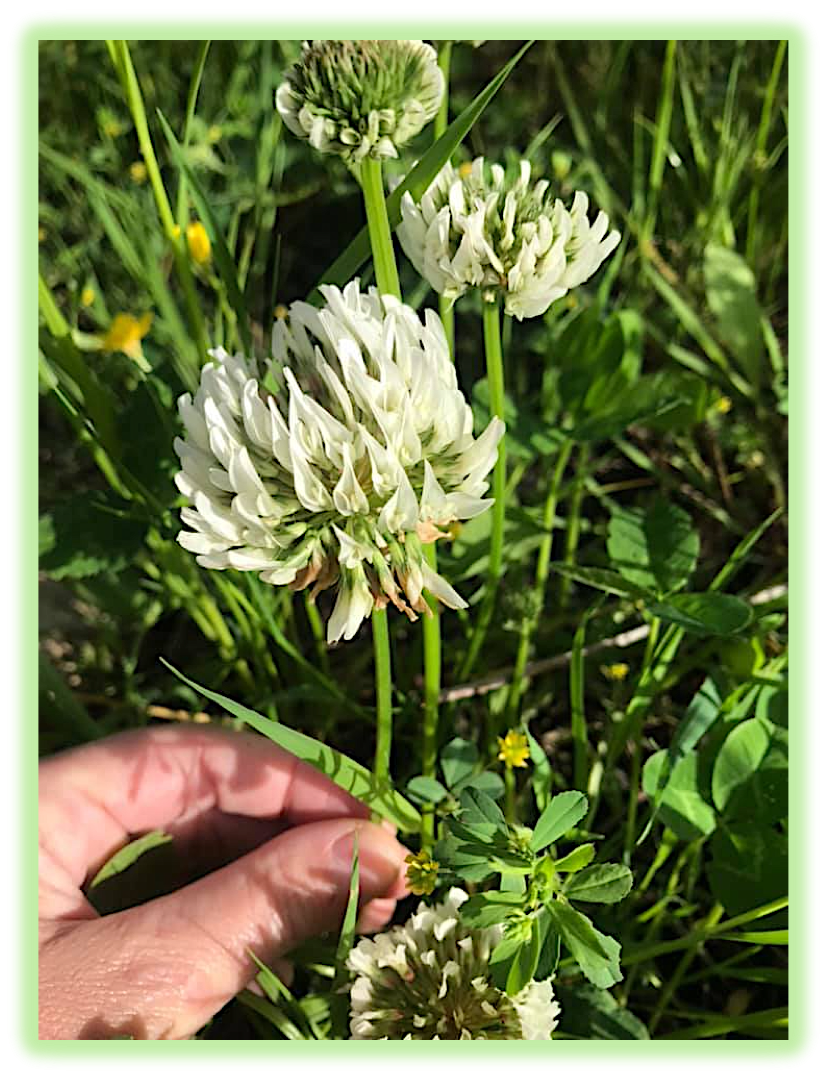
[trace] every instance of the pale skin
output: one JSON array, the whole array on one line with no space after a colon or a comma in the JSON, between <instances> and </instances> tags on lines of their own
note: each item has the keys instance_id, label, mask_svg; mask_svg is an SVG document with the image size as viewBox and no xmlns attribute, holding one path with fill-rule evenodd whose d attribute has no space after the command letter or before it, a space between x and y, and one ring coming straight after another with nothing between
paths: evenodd
<instances>
[{"instance_id":1,"label":"pale skin","mask_svg":"<svg viewBox=\"0 0 824 1077\"><path fill-rule=\"evenodd\" d=\"M408 854L389 828L369 822L369 810L315 770L261 737L212 728L178 727L129 731L42 761L39 780L39 1034L41 1039L179 1039L192 1036L240 990L253 983L257 971L249 951L288 978L286 955L304 940L339 928L346 907L355 832L358 838L360 869L359 931L376 931L390 919L397 899L406 894L403 859ZM111 855L137 835L157 829L173 835L172 852L201 877L163 896L101 917L82 890Z\"/></svg>"}]
</instances>

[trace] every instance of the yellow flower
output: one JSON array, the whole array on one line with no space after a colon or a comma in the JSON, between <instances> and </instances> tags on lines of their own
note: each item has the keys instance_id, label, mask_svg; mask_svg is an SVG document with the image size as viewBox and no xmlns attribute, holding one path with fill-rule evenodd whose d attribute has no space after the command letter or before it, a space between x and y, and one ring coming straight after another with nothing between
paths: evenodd
<instances>
[{"instance_id":1,"label":"yellow flower","mask_svg":"<svg viewBox=\"0 0 824 1077\"><path fill-rule=\"evenodd\" d=\"M129 172L132 179L135 183L142 184L147 179L147 169L145 163L141 161L134 161L129 168Z\"/></svg>"},{"instance_id":2,"label":"yellow flower","mask_svg":"<svg viewBox=\"0 0 824 1077\"><path fill-rule=\"evenodd\" d=\"M222 128L217 125L211 125L207 131L207 142L214 143L219 141L222 136Z\"/></svg>"},{"instance_id":3,"label":"yellow flower","mask_svg":"<svg viewBox=\"0 0 824 1077\"><path fill-rule=\"evenodd\" d=\"M410 854L404 859L408 866L406 876L407 882L412 893L419 896L431 894L436 887L439 863L431 859L427 850L423 849L416 854Z\"/></svg>"},{"instance_id":4,"label":"yellow flower","mask_svg":"<svg viewBox=\"0 0 824 1077\"><path fill-rule=\"evenodd\" d=\"M472 162L466 161L459 166L458 171L458 175L462 178L466 178L472 174Z\"/></svg>"},{"instance_id":5,"label":"yellow flower","mask_svg":"<svg viewBox=\"0 0 824 1077\"><path fill-rule=\"evenodd\" d=\"M139 319L128 313L118 313L113 320L101 342L102 348L107 351L121 351L131 358L136 359L143 359L141 340L148 332L154 316L150 313L143 314Z\"/></svg>"},{"instance_id":6,"label":"yellow flower","mask_svg":"<svg viewBox=\"0 0 824 1077\"><path fill-rule=\"evenodd\" d=\"M621 681L625 680L629 673L629 666L625 663L618 662L607 666L602 667L602 672L607 679L614 681Z\"/></svg>"},{"instance_id":7,"label":"yellow flower","mask_svg":"<svg viewBox=\"0 0 824 1077\"><path fill-rule=\"evenodd\" d=\"M113 119L107 119L103 125L103 131L105 135L111 138L115 138L121 134L122 128L119 122Z\"/></svg>"},{"instance_id":8,"label":"yellow flower","mask_svg":"<svg viewBox=\"0 0 824 1077\"><path fill-rule=\"evenodd\" d=\"M211 254L211 244L206 230L201 222L197 221L188 226L186 232L189 251L193 260L199 265L203 265L209 261Z\"/></svg>"},{"instance_id":9,"label":"yellow flower","mask_svg":"<svg viewBox=\"0 0 824 1077\"><path fill-rule=\"evenodd\" d=\"M514 729L507 732L506 737L498 737L499 752L498 759L504 762L508 768L519 767L526 767L530 754L529 744L526 735Z\"/></svg>"},{"instance_id":10,"label":"yellow flower","mask_svg":"<svg viewBox=\"0 0 824 1077\"><path fill-rule=\"evenodd\" d=\"M722 414L728 414L732 407L732 402L728 396L722 396L715 404L715 409Z\"/></svg>"},{"instance_id":11,"label":"yellow flower","mask_svg":"<svg viewBox=\"0 0 824 1077\"><path fill-rule=\"evenodd\" d=\"M83 307L89 307L94 303L96 296L94 289L87 285L81 292L80 302Z\"/></svg>"}]
</instances>

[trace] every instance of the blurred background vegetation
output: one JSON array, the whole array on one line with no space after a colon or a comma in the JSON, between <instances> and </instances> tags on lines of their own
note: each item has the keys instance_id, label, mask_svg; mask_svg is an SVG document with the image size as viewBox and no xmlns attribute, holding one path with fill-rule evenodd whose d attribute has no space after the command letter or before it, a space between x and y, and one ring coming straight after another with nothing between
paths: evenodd
<instances>
[{"instance_id":1,"label":"blurred background vegetation","mask_svg":"<svg viewBox=\"0 0 824 1077\"><path fill-rule=\"evenodd\" d=\"M552 435L569 415L590 423L590 434L577 440L561 484L554 558L572 566L606 567L609 521L621 510L646 509L657 494L686 512L701 541L692 590L706 589L744 538L770 520L737 570L735 593L757 600L755 618L744 634L687 636L651 698L643 731L604 779L595 827L622 850L627 790L638 787L640 764L670 743L674 728L711 670L726 702L725 731L756 714L786 728L786 530L788 101L786 43L773 41L541 41L532 45L454 158L528 159L566 201L581 188L624 235L619 251L589 285L555 304L544 318L504 327L514 509L508 516L506 577L497 616L468 689L444 700L442 739L475 733L506 706L508 690L483 683L491 673L512 668L524 619L535 618L532 658L543 661L520 704L520 716L546 751L556 788L572 782L572 711L583 717L590 784L603 766L603 745L633 699L648 643L614 639L650 617L631 600L614 595L594 605L592 588L553 572L541 610L527 608L543 502L559 445ZM163 228L132 114L104 41L41 42L39 233L42 323L40 340L41 750L46 753L119 729L160 721L226 721L160 665L161 655L196 679L368 761L371 757L371 644L367 632L343 647L327 651L317 611L299 595L263 587L247 573L204 572L178 544L174 399L196 383L203 343L241 348L236 305L211 250L191 232L181 267ZM281 130L272 95L300 43L264 41L142 41L129 44L163 184L184 235L200 204L174 163L155 111L166 116L231 255L257 355L266 355L269 327L280 306L306 296L364 221L358 183L339 159L323 158ZM631 852L637 888L612 930L628 948L690 933L720 906L733 915L786 893L786 827L768 817L769 841L736 828L704 786L724 739L718 728L703 741L683 793L691 808L670 807L666 831ZM705 1035L782 1035L780 1019L747 1020L753 1012L774 1015L787 999L785 950L756 940L747 948L717 941L710 958L697 943L683 969L680 953L637 962L617 993L660 1034L719 1020ZM397 782L415 775L422 688L419 628L394 617ZM489 41L452 46L450 116L458 115L522 43ZM459 380L481 420L486 406L479 308L468 298L455 308ZM489 514L465 527L439 556L443 573L470 599L484 572ZM458 684L471 615L443 617L446 689ZM436 302L398 251L403 294L416 307ZM399 180L432 141L426 130L388 173ZM638 415L616 416L616 403L642 400ZM581 628L585 612L585 643L603 645L585 661ZM600 398L585 397L597 372Z\"/></svg>"}]
</instances>

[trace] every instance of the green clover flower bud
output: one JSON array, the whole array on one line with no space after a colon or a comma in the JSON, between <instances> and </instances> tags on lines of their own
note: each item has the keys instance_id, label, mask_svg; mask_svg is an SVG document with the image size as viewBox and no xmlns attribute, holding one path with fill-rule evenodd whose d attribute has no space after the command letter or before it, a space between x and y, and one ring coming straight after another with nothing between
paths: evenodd
<instances>
[{"instance_id":1,"label":"green clover flower bud","mask_svg":"<svg viewBox=\"0 0 824 1077\"><path fill-rule=\"evenodd\" d=\"M435 50L421 41L305 41L301 58L288 72L276 93L276 106L289 130L323 153L338 154L354 164L366 157L391 158L437 114L444 89L444 81Z\"/></svg>"}]
</instances>

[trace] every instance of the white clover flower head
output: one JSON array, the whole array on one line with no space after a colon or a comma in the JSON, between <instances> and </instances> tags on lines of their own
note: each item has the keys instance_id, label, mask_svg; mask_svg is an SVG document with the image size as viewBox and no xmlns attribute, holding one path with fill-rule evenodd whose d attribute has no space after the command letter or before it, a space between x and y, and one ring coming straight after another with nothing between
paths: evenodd
<instances>
[{"instance_id":1,"label":"white clover flower head","mask_svg":"<svg viewBox=\"0 0 824 1077\"><path fill-rule=\"evenodd\" d=\"M288 129L321 152L341 155L354 164L367 157L380 159L398 157L398 150L437 115L444 89L444 80L434 48L421 41L323 41L304 42L301 59L288 70L276 93L276 106Z\"/></svg>"},{"instance_id":2,"label":"white clover flower head","mask_svg":"<svg viewBox=\"0 0 824 1077\"><path fill-rule=\"evenodd\" d=\"M460 888L452 888L442 903L429 907L422 902L410 920L370 939L362 939L347 958L347 967L354 976L350 996L352 1039L422 1039L435 1040L550 1039L560 1012L550 981L532 982L514 997L495 988L489 981L489 956L501 937L501 928L472 929L460 922L459 907L469 896Z\"/></svg>"},{"instance_id":3,"label":"white clover flower head","mask_svg":"<svg viewBox=\"0 0 824 1077\"><path fill-rule=\"evenodd\" d=\"M196 395L184 394L177 403L187 434L174 442L182 467L174 481L191 505L180 510L185 529L177 539L206 568L257 571L264 582L317 592L337 584L338 596L327 625L328 642L351 638L372 610L392 603L411 618L430 612L423 589L453 609L467 604L426 562L422 545L436 540L452 522L475 517L493 503L483 497L505 425L495 418L477 439L472 435L473 414L460 390L440 320L430 309L423 319L392 296L380 297L374 288L363 294L355 280L344 288L322 287L326 305L320 310L300 301L292 304L288 318L274 322L271 358L262 363L217 349L204 367Z\"/></svg>"},{"instance_id":4,"label":"white clover flower head","mask_svg":"<svg viewBox=\"0 0 824 1077\"><path fill-rule=\"evenodd\" d=\"M614 230L608 233L609 219L602 210L591 224L587 216L589 202L585 193L576 192L570 209L550 196L548 180L530 183L531 163L521 160L517 177L509 176L500 164L486 165L482 156L456 170L448 163L437 176L417 204L408 191L401 200L402 219L397 235L410 261L436 292L453 301L471 288L481 288L484 299L492 302L502 295L505 312L520 320L544 314L551 304L590 277L620 242L620 234Z\"/></svg>"}]
</instances>

